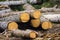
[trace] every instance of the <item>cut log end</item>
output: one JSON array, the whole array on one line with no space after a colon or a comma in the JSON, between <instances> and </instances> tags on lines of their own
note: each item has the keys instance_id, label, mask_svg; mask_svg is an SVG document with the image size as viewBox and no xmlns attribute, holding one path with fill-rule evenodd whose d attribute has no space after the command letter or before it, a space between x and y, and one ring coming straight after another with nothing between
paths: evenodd
<instances>
[{"instance_id":1,"label":"cut log end","mask_svg":"<svg viewBox=\"0 0 60 40\"><path fill-rule=\"evenodd\" d=\"M24 22L28 22L30 18L30 15L29 14L25 12L26 13L22 13L20 16L21 21Z\"/></svg>"},{"instance_id":2,"label":"cut log end","mask_svg":"<svg viewBox=\"0 0 60 40\"><path fill-rule=\"evenodd\" d=\"M30 38L36 38L36 34L33 30L31 33L30 31Z\"/></svg>"},{"instance_id":3,"label":"cut log end","mask_svg":"<svg viewBox=\"0 0 60 40\"><path fill-rule=\"evenodd\" d=\"M31 20L31 25L36 28L39 27L40 23L40 20L38 19L35 19Z\"/></svg>"},{"instance_id":4,"label":"cut log end","mask_svg":"<svg viewBox=\"0 0 60 40\"><path fill-rule=\"evenodd\" d=\"M33 14L33 17L36 18L40 18L41 14L41 13L39 10L35 10Z\"/></svg>"},{"instance_id":5,"label":"cut log end","mask_svg":"<svg viewBox=\"0 0 60 40\"><path fill-rule=\"evenodd\" d=\"M42 24L42 28L45 29L53 28L52 27L52 23L50 22L43 22Z\"/></svg>"},{"instance_id":6,"label":"cut log end","mask_svg":"<svg viewBox=\"0 0 60 40\"><path fill-rule=\"evenodd\" d=\"M13 30L18 29L18 24L15 22L10 22L8 25L8 30Z\"/></svg>"}]
</instances>

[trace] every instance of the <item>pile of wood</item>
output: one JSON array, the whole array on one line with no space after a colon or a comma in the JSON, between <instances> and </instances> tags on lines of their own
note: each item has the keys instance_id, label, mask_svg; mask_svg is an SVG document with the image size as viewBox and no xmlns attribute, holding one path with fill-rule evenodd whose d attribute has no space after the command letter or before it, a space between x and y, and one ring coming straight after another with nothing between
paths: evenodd
<instances>
[{"instance_id":1,"label":"pile of wood","mask_svg":"<svg viewBox=\"0 0 60 40\"><path fill-rule=\"evenodd\" d=\"M21 27L22 29L24 28L20 26L22 24L20 24L21 22L24 27L24 24L27 24L32 26L32 28L38 29L36 28L41 28L45 30L53 28L54 24L52 23L56 22L60 22L60 16L59 12L60 14L59 10L60 12L60 9L54 8L44 8L44 10L42 9L36 9L32 6L29 4L25 4L24 6L23 4L23 9L24 7L25 11L17 11L15 12L13 11L5 13L2 13L0 17L0 27L2 30L6 30L6 29L10 31L11 31L11 35L9 36L13 36L12 35L17 37L21 37L32 38L37 38L35 37L39 36L38 32L37 32L33 30L24 30L19 29L19 27ZM25 26L28 27L30 28L30 26ZM58 9L59 11L57 11ZM55 9L57 10L54 10ZM51 11L52 10L54 11ZM57 12L54 12L55 11ZM28 23L29 23L30 24L28 24Z\"/></svg>"}]
</instances>

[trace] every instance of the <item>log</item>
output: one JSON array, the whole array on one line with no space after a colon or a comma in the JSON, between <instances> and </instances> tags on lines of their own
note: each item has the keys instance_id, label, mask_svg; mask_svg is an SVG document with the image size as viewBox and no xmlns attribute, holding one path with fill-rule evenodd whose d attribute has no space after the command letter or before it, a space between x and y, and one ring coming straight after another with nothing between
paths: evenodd
<instances>
[{"instance_id":1,"label":"log","mask_svg":"<svg viewBox=\"0 0 60 40\"><path fill-rule=\"evenodd\" d=\"M36 10L32 13L34 14L31 14L34 18L39 19L41 16L42 15L40 11L38 10Z\"/></svg>"},{"instance_id":2,"label":"log","mask_svg":"<svg viewBox=\"0 0 60 40\"><path fill-rule=\"evenodd\" d=\"M40 24L40 20L38 19L32 19L31 21L31 25L35 28L39 27Z\"/></svg>"},{"instance_id":3,"label":"log","mask_svg":"<svg viewBox=\"0 0 60 40\"><path fill-rule=\"evenodd\" d=\"M40 19L42 22L45 21L57 22L60 22L60 13L59 15L60 12L55 14L51 12L51 13L48 12L43 14L42 15Z\"/></svg>"},{"instance_id":4,"label":"log","mask_svg":"<svg viewBox=\"0 0 60 40\"><path fill-rule=\"evenodd\" d=\"M41 25L42 29L47 30L45 29L49 29L53 27L53 24L51 22L45 21L46 22L42 22L42 27Z\"/></svg>"},{"instance_id":5,"label":"log","mask_svg":"<svg viewBox=\"0 0 60 40\"><path fill-rule=\"evenodd\" d=\"M36 0L24 0L14 1L10 0L12 1L7 0L9 1L2 1L1 0L0 5L20 5L30 2L28 3L34 4L39 3L39 4L43 1L39 0L38 1Z\"/></svg>"},{"instance_id":6,"label":"log","mask_svg":"<svg viewBox=\"0 0 60 40\"><path fill-rule=\"evenodd\" d=\"M18 30L13 30L12 32L13 36L20 37L32 38L36 38L36 36L37 36L35 32L30 30L24 30L26 31L22 30L16 29Z\"/></svg>"},{"instance_id":7,"label":"log","mask_svg":"<svg viewBox=\"0 0 60 40\"><path fill-rule=\"evenodd\" d=\"M38 10L42 11L40 12L60 12L60 8L42 8Z\"/></svg>"},{"instance_id":8,"label":"log","mask_svg":"<svg viewBox=\"0 0 60 40\"><path fill-rule=\"evenodd\" d=\"M16 22L8 21L10 22L4 21L2 22L1 20L0 24L0 28L4 29L2 30L8 29L9 30L13 30L18 29L18 24Z\"/></svg>"},{"instance_id":9,"label":"log","mask_svg":"<svg viewBox=\"0 0 60 40\"><path fill-rule=\"evenodd\" d=\"M25 12L26 13L22 13L20 16L21 21L24 22L28 22L30 19L30 15L29 14Z\"/></svg>"},{"instance_id":10,"label":"log","mask_svg":"<svg viewBox=\"0 0 60 40\"><path fill-rule=\"evenodd\" d=\"M28 22L30 18L29 14L27 12L19 13L18 11L16 14L13 15L13 12L11 14L9 13L6 14L5 16L3 16L3 18L0 18L1 21L15 21L15 22L24 22L25 23L25 22ZM6 15L8 15L7 17ZM10 14L10 15L9 14Z\"/></svg>"},{"instance_id":11,"label":"log","mask_svg":"<svg viewBox=\"0 0 60 40\"><path fill-rule=\"evenodd\" d=\"M19 1L4 1L0 2L0 5L18 5L28 3L25 1L21 0Z\"/></svg>"}]
</instances>

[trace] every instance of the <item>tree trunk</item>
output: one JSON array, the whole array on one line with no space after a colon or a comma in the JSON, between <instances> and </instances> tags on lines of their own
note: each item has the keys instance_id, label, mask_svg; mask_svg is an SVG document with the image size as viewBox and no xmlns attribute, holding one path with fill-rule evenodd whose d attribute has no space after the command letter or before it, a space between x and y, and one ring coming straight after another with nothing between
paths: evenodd
<instances>
[{"instance_id":1,"label":"tree trunk","mask_svg":"<svg viewBox=\"0 0 60 40\"><path fill-rule=\"evenodd\" d=\"M36 36L37 36L35 32L30 30L24 30L26 31L22 30L17 30L19 29L15 30L12 31L13 35L17 37L18 36L19 37L23 37L32 38L36 38Z\"/></svg>"},{"instance_id":2,"label":"tree trunk","mask_svg":"<svg viewBox=\"0 0 60 40\"><path fill-rule=\"evenodd\" d=\"M11 22L4 21L2 22L0 22L0 29L1 27L4 31L6 29L11 30L18 29L18 24L15 22L9 21Z\"/></svg>"}]
</instances>

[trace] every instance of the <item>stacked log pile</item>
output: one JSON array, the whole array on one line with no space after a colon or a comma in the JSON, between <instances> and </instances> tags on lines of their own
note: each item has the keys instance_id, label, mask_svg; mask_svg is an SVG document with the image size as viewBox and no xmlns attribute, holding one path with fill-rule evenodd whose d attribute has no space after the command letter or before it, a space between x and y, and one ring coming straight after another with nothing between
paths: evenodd
<instances>
[{"instance_id":1,"label":"stacked log pile","mask_svg":"<svg viewBox=\"0 0 60 40\"><path fill-rule=\"evenodd\" d=\"M23 7L25 9L25 11L16 11L15 13L14 11L8 12L6 13L2 13L0 17L0 27L2 30L7 30L5 32L1 34L4 34L4 36L6 36L7 38L11 36L14 36L14 37L19 37L19 38L22 37L22 38L31 38L31 39L35 40L34 38L43 36L43 34L42 33L37 32L37 30L31 30L30 26L35 29L38 29L40 31L40 29L37 28L41 28L42 29L42 31L51 30L52 28L54 28L55 25L54 22L59 23L60 22L60 14L59 13L60 13L60 9L57 8L44 8L44 9L42 8L42 9L36 9L32 6L30 4L25 4L25 5L23 5ZM20 23L22 23L22 26L23 24L27 24L30 25L30 26L25 26L30 28L30 30L29 29L28 30L26 29L26 30L22 30L19 27L21 27L23 29L24 26L23 27L20 26L21 24ZM44 35L44 38L48 36ZM10 33L8 33L10 31ZM42 37L41 40L42 40ZM44 9L46 9L44 10ZM48 31L47 32L48 33ZM6 32L8 32L6 33ZM56 9L56 10L55 9ZM53 31L53 30L52 30ZM38 40L38 39L37 40Z\"/></svg>"}]
</instances>

